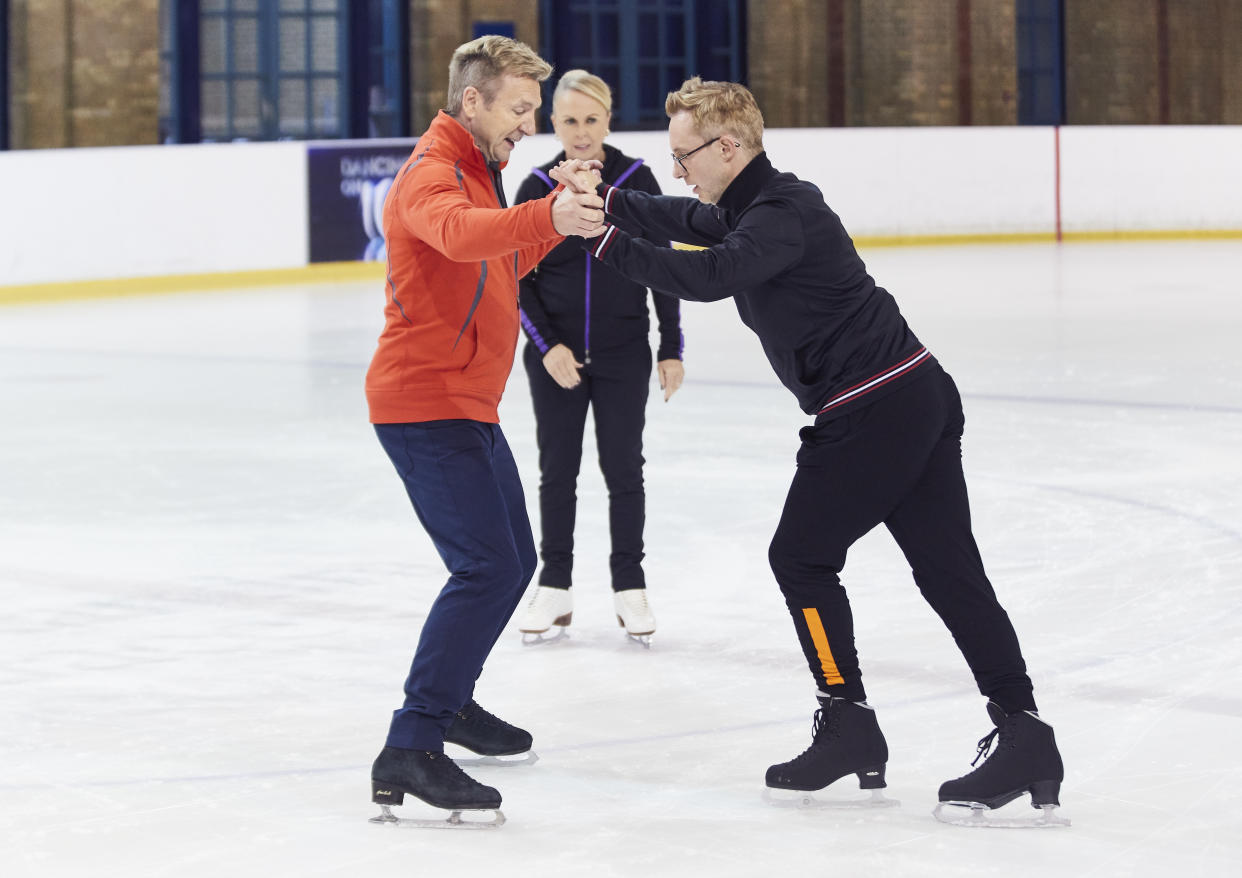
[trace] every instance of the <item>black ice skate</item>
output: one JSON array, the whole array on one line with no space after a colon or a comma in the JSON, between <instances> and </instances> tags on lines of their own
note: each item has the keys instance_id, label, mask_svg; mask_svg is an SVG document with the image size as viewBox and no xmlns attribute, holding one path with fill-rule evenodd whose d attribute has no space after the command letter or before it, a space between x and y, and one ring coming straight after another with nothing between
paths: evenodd
<instances>
[{"instance_id":1,"label":"black ice skate","mask_svg":"<svg viewBox=\"0 0 1242 878\"><path fill-rule=\"evenodd\" d=\"M473 698L455 714L452 722L445 735L445 742L457 745L477 754L478 758L457 759L458 765L501 765L508 766L534 763L539 758L531 750L533 740L531 734L500 719L483 708ZM522 757L507 759L500 757Z\"/></svg>"},{"instance_id":2,"label":"black ice skate","mask_svg":"<svg viewBox=\"0 0 1242 878\"><path fill-rule=\"evenodd\" d=\"M503 824L505 819L499 808L502 800L499 792L472 779L455 763L442 753L420 750L403 749L385 746L375 761L372 770L372 800L381 806L381 814L369 820L374 823L434 828L494 828ZM447 819L400 818L391 813L391 806L403 804L406 793L434 807L452 811ZM494 812L492 821L477 821L462 819L462 812Z\"/></svg>"},{"instance_id":3,"label":"black ice skate","mask_svg":"<svg viewBox=\"0 0 1242 878\"><path fill-rule=\"evenodd\" d=\"M885 788L885 769L889 750L871 707L840 698L820 699L821 707L813 717L813 741L810 747L794 760L772 766L767 770L765 798L773 804L806 807L882 807L900 804L895 800L886 798L880 791ZM822 800L809 795L850 774L858 776L860 790L871 790L871 798L856 800ZM774 795L770 790L788 790L800 792L798 796Z\"/></svg>"},{"instance_id":4,"label":"black ice skate","mask_svg":"<svg viewBox=\"0 0 1242 878\"><path fill-rule=\"evenodd\" d=\"M988 753L995 740L996 748L983 764L965 776L942 784L934 816L943 822L973 826L1014 827L1039 826L1069 826L1069 821L1053 814L1059 803L1059 788L1064 776L1063 764L1056 745L1052 727L1032 712L1022 711L1006 714L995 702L988 702L987 711L996 728L978 742L978 754L972 765ZM986 816L988 812L999 808L1029 792L1032 806L1040 812L1037 818L999 818Z\"/></svg>"}]
</instances>

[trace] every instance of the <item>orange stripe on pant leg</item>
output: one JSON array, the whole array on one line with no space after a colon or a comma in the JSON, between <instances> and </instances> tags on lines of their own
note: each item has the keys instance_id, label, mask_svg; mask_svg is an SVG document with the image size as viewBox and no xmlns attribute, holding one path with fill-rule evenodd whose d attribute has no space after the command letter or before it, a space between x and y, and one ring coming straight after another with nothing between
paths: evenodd
<instances>
[{"instance_id":1,"label":"orange stripe on pant leg","mask_svg":"<svg viewBox=\"0 0 1242 878\"><path fill-rule=\"evenodd\" d=\"M803 611L812 640L816 648L823 672L825 681L828 685L841 684L845 682L838 669L827 639L826 632L816 608L804 608Z\"/></svg>"}]
</instances>

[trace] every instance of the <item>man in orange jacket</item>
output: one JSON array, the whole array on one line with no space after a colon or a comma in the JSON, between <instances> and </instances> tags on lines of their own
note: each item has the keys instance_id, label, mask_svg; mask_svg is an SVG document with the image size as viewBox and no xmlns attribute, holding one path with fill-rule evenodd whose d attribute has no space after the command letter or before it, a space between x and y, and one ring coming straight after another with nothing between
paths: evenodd
<instances>
[{"instance_id":1,"label":"man in orange jacket","mask_svg":"<svg viewBox=\"0 0 1242 878\"><path fill-rule=\"evenodd\" d=\"M424 133L390 189L383 212L388 264L385 324L366 378L366 398L379 440L398 471L418 517L451 573L425 619L406 685L404 705L394 713L386 743L372 770L373 800L387 809L408 793L446 810L497 809L502 799L495 789L477 783L442 753L446 739L487 757L521 754L530 750L532 736L484 711L473 698L474 684L490 651L516 607L536 568L536 552L516 465L498 422L498 405L512 365L519 328L516 281L567 235L594 236L602 231L602 201L595 193L578 194L559 188L542 199L508 208L499 175L519 139L535 132L535 112L541 103L539 86L552 69L526 45L504 37L486 36L458 47L450 64L447 104Z\"/></svg>"}]
</instances>

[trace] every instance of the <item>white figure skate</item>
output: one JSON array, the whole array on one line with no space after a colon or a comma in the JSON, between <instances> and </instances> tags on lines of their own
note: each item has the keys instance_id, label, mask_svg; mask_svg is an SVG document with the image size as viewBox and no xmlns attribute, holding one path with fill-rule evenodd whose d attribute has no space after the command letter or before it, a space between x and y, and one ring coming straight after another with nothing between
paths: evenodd
<instances>
[{"instance_id":1,"label":"white figure skate","mask_svg":"<svg viewBox=\"0 0 1242 878\"><path fill-rule=\"evenodd\" d=\"M648 602L646 588L640 588L614 592L614 606L619 625L624 628L628 637L646 648L650 648L650 636L656 631L656 620Z\"/></svg>"},{"instance_id":2,"label":"white figure skate","mask_svg":"<svg viewBox=\"0 0 1242 878\"><path fill-rule=\"evenodd\" d=\"M523 645L530 645L554 642L568 636L566 629L571 624L573 605L571 590L546 586L538 586L532 594L519 621L519 629L522 633ZM554 627L558 628L556 632L550 636L546 633Z\"/></svg>"}]
</instances>

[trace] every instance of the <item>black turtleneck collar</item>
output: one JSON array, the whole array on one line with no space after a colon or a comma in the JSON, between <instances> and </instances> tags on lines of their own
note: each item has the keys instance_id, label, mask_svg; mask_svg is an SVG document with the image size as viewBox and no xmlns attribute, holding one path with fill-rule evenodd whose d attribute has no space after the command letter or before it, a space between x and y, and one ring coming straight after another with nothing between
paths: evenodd
<instances>
[{"instance_id":1,"label":"black turtleneck collar","mask_svg":"<svg viewBox=\"0 0 1242 878\"><path fill-rule=\"evenodd\" d=\"M719 206L731 211L737 211L746 207L755 199L766 182L779 172L772 166L765 151L755 156L728 186L718 202Z\"/></svg>"}]
</instances>

